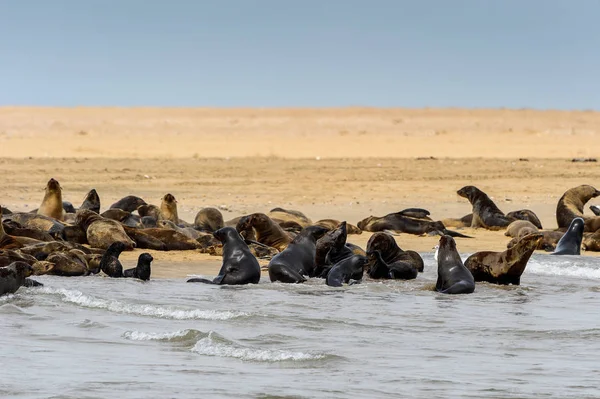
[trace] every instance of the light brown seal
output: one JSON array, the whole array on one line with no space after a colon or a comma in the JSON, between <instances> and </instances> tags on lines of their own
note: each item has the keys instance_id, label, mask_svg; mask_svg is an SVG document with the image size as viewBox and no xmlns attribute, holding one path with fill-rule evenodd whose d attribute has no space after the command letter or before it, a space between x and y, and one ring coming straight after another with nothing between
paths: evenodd
<instances>
[{"instance_id":1,"label":"light brown seal","mask_svg":"<svg viewBox=\"0 0 600 399\"><path fill-rule=\"evenodd\" d=\"M333 230L337 228L341 223L341 221L333 219L322 219L314 223L314 225L324 227L329 230ZM346 223L347 234L362 234L362 230L356 226Z\"/></svg>"},{"instance_id":2,"label":"light brown seal","mask_svg":"<svg viewBox=\"0 0 600 399\"><path fill-rule=\"evenodd\" d=\"M64 220L64 214L62 196L62 189L58 181L53 178L51 178L48 182L45 189L45 194L42 202L37 212L38 214L53 218L57 220Z\"/></svg>"},{"instance_id":3,"label":"light brown seal","mask_svg":"<svg viewBox=\"0 0 600 399\"><path fill-rule=\"evenodd\" d=\"M205 207L200 210L197 214L194 221L194 228L201 231L214 232L224 227L225 226L222 213L217 209L213 207ZM237 222L230 226L234 227L237 223Z\"/></svg>"},{"instance_id":4,"label":"light brown seal","mask_svg":"<svg viewBox=\"0 0 600 399\"><path fill-rule=\"evenodd\" d=\"M505 236L521 238L530 233L535 233L539 231L535 225L529 221L525 220L516 220L510 224L504 234Z\"/></svg>"},{"instance_id":5,"label":"light brown seal","mask_svg":"<svg viewBox=\"0 0 600 399\"><path fill-rule=\"evenodd\" d=\"M245 216L240 219L236 227L237 232L241 232L251 228L254 230L256 237L256 241L262 244L275 248L279 251L283 251L292 240L293 237L264 213L255 213L250 215Z\"/></svg>"},{"instance_id":6,"label":"light brown seal","mask_svg":"<svg viewBox=\"0 0 600 399\"><path fill-rule=\"evenodd\" d=\"M76 214L76 224L80 226L86 233L88 243L95 248L107 249L113 242L118 241L122 242L125 246L125 250L133 250L136 244L125 232L121 223L113 220L104 218L91 210L79 210Z\"/></svg>"},{"instance_id":7,"label":"light brown seal","mask_svg":"<svg viewBox=\"0 0 600 399\"><path fill-rule=\"evenodd\" d=\"M572 220L577 217L584 219L586 232L594 232L600 228L600 217L592 216L588 216L583 214L585 204L591 199L600 196L600 192L590 185L581 185L570 189L565 192L558 202L556 212L557 224L560 229L567 229L570 225Z\"/></svg>"},{"instance_id":8,"label":"light brown seal","mask_svg":"<svg viewBox=\"0 0 600 399\"><path fill-rule=\"evenodd\" d=\"M268 215L271 219L275 219L279 220L283 222L294 222L303 228L307 227L313 223L304 213L296 210L290 210L278 207L270 210Z\"/></svg>"}]
</instances>

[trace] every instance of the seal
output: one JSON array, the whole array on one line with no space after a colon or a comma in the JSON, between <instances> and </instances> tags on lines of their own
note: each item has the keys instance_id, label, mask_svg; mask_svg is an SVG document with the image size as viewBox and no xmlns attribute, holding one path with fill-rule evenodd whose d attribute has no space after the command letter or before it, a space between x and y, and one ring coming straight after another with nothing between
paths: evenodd
<instances>
[{"instance_id":1,"label":"seal","mask_svg":"<svg viewBox=\"0 0 600 399\"><path fill-rule=\"evenodd\" d=\"M365 267L367 265L368 261L367 257L359 255L353 255L342 260L334 265L328 273L326 277L326 285L334 287L341 287L344 283L351 284L355 281L357 282L362 280Z\"/></svg>"},{"instance_id":2,"label":"seal","mask_svg":"<svg viewBox=\"0 0 600 399\"><path fill-rule=\"evenodd\" d=\"M137 228L142 228L141 218L137 215L131 213L117 208L111 208L102 213L101 216L108 219L115 220L126 226Z\"/></svg>"},{"instance_id":3,"label":"seal","mask_svg":"<svg viewBox=\"0 0 600 399\"><path fill-rule=\"evenodd\" d=\"M448 227L457 228L466 227L470 227L472 223L473 215L472 213L466 215L461 218L451 218L443 219L442 222L448 229Z\"/></svg>"},{"instance_id":4,"label":"seal","mask_svg":"<svg viewBox=\"0 0 600 399\"><path fill-rule=\"evenodd\" d=\"M42 215L29 213L13 213L4 217L3 220L11 220L16 222L25 228L34 229L47 233L54 237L60 237L63 229L65 228L65 224L53 218Z\"/></svg>"},{"instance_id":5,"label":"seal","mask_svg":"<svg viewBox=\"0 0 600 399\"><path fill-rule=\"evenodd\" d=\"M513 247L503 252L497 252L487 251L477 252L467 258L464 265L471 273L476 282L481 281L502 285L520 285L520 279L531 256L543 239L543 234L538 233L534 233L525 236L518 241Z\"/></svg>"},{"instance_id":6,"label":"seal","mask_svg":"<svg viewBox=\"0 0 600 399\"><path fill-rule=\"evenodd\" d=\"M79 209L85 209L93 211L99 214L100 214L100 199L98 194L96 190L95 189L91 189L87 194L82 204Z\"/></svg>"},{"instance_id":7,"label":"seal","mask_svg":"<svg viewBox=\"0 0 600 399\"><path fill-rule=\"evenodd\" d=\"M125 250L133 250L135 243L125 232L122 225L118 222L113 220L104 218L90 210L79 210L76 214L76 224L82 228L86 233L87 240L90 245L95 248L108 249L109 246L116 241L122 242L125 246Z\"/></svg>"},{"instance_id":8,"label":"seal","mask_svg":"<svg viewBox=\"0 0 600 399\"><path fill-rule=\"evenodd\" d=\"M143 253L139 255L137 266L134 268L126 269L123 273L124 277L132 278L136 278L145 281L149 280L151 275L151 262L153 261L153 257L148 253Z\"/></svg>"},{"instance_id":9,"label":"seal","mask_svg":"<svg viewBox=\"0 0 600 399\"><path fill-rule=\"evenodd\" d=\"M51 252L44 260L51 263L54 265L51 274L61 276L81 276L88 275L89 273L87 262L84 255L80 250L73 249L63 252Z\"/></svg>"},{"instance_id":10,"label":"seal","mask_svg":"<svg viewBox=\"0 0 600 399\"><path fill-rule=\"evenodd\" d=\"M271 219L286 223L295 223L303 228L307 227L313 223L304 213L296 210L290 210L278 207L275 208L271 209L268 215Z\"/></svg>"},{"instance_id":11,"label":"seal","mask_svg":"<svg viewBox=\"0 0 600 399\"><path fill-rule=\"evenodd\" d=\"M516 220L510 224L507 228L506 232L503 234L506 236L519 238L523 237L528 234L532 233L536 233L540 230L531 222L526 220Z\"/></svg>"},{"instance_id":12,"label":"seal","mask_svg":"<svg viewBox=\"0 0 600 399\"><path fill-rule=\"evenodd\" d=\"M160 212L163 217L156 220L169 220L178 225L191 226L190 224L182 220L178 216L177 201L173 195L168 192L162 199L160 207Z\"/></svg>"},{"instance_id":13,"label":"seal","mask_svg":"<svg viewBox=\"0 0 600 399\"><path fill-rule=\"evenodd\" d=\"M157 222L157 227L164 229L169 229L174 230L184 235L189 238L195 240L197 240L204 234L199 231L193 228L189 227L185 227L183 228L168 220L161 220Z\"/></svg>"},{"instance_id":14,"label":"seal","mask_svg":"<svg viewBox=\"0 0 600 399\"><path fill-rule=\"evenodd\" d=\"M13 220L8 219L2 222L3 226L0 228L0 235L2 227L6 234L10 235L30 238L39 241L49 242L55 240L52 236L46 232L35 229L26 228L21 225Z\"/></svg>"},{"instance_id":15,"label":"seal","mask_svg":"<svg viewBox=\"0 0 600 399\"><path fill-rule=\"evenodd\" d=\"M12 263L8 266L0 268L0 295L15 293L19 288L25 284L25 280L31 275L33 274L33 268L28 263L18 261Z\"/></svg>"},{"instance_id":16,"label":"seal","mask_svg":"<svg viewBox=\"0 0 600 399\"><path fill-rule=\"evenodd\" d=\"M596 231L600 225L598 222L600 219L595 216L587 216L583 214L583 210L586 203L591 199L600 196L600 192L590 185L581 185L570 189L565 192L558 202L556 211L556 215L558 227L563 229L569 227L573 219L578 217L583 219L585 223L585 231L592 232Z\"/></svg>"},{"instance_id":17,"label":"seal","mask_svg":"<svg viewBox=\"0 0 600 399\"><path fill-rule=\"evenodd\" d=\"M456 237L471 238L467 236L447 229L441 221L433 221L428 217L429 211L411 208L399 212L387 214L383 217L370 216L358 222L358 228L364 231L375 232L390 230L396 232L416 235L435 234L444 234Z\"/></svg>"},{"instance_id":18,"label":"seal","mask_svg":"<svg viewBox=\"0 0 600 399\"><path fill-rule=\"evenodd\" d=\"M251 228L253 229L256 237L256 241L262 244L275 248L279 251L283 251L292 240L293 237L264 213L254 213L243 217L239 220L236 226L236 230L239 232L245 231Z\"/></svg>"},{"instance_id":19,"label":"seal","mask_svg":"<svg viewBox=\"0 0 600 399\"><path fill-rule=\"evenodd\" d=\"M200 210L195 217L194 224L194 228L201 231L206 231L211 233L217 231L225 226L223 216L221 212L217 209L213 207L205 207Z\"/></svg>"},{"instance_id":20,"label":"seal","mask_svg":"<svg viewBox=\"0 0 600 399\"><path fill-rule=\"evenodd\" d=\"M144 235L146 237L150 236L161 241L164 245L164 250L168 251L173 250L193 250L202 248L201 243L175 230L164 228L155 228L133 229L128 228L127 231L136 242ZM152 247L147 249L153 249Z\"/></svg>"},{"instance_id":21,"label":"seal","mask_svg":"<svg viewBox=\"0 0 600 399\"><path fill-rule=\"evenodd\" d=\"M273 257L268 266L269 277L272 282L277 281L288 283L300 283L306 281L305 276L312 276L315 268L315 261L317 242L328 230L320 226L309 226L302 230L283 251Z\"/></svg>"},{"instance_id":22,"label":"seal","mask_svg":"<svg viewBox=\"0 0 600 399\"><path fill-rule=\"evenodd\" d=\"M572 220L568 229L561 239L559 241L552 255L580 255L581 246L582 242L585 223L583 218L576 217Z\"/></svg>"},{"instance_id":23,"label":"seal","mask_svg":"<svg viewBox=\"0 0 600 399\"><path fill-rule=\"evenodd\" d=\"M100 268L104 273L110 277L116 278L123 277L123 268L121 263L118 259L120 255L126 248L123 242L118 241L112 243L108 248L102 257L100 264Z\"/></svg>"},{"instance_id":24,"label":"seal","mask_svg":"<svg viewBox=\"0 0 600 399\"><path fill-rule=\"evenodd\" d=\"M64 212L62 202L62 189L58 181L53 178L51 178L48 182L45 189L45 195L41 204L38 209L37 214L53 218L57 220L64 220Z\"/></svg>"},{"instance_id":25,"label":"seal","mask_svg":"<svg viewBox=\"0 0 600 399\"><path fill-rule=\"evenodd\" d=\"M322 219L314 223L314 225L325 227L329 230L333 230L337 228L341 223L341 221L333 219ZM354 234L358 235L362 234L362 230L356 226L352 225L353 224L346 223L347 234L353 235Z\"/></svg>"},{"instance_id":26,"label":"seal","mask_svg":"<svg viewBox=\"0 0 600 399\"><path fill-rule=\"evenodd\" d=\"M513 219L507 217L483 191L474 186L465 186L456 192L458 195L467 199L468 199L472 206L473 216L471 226L473 228L483 228L491 230L499 230L508 226L513 220Z\"/></svg>"},{"instance_id":27,"label":"seal","mask_svg":"<svg viewBox=\"0 0 600 399\"><path fill-rule=\"evenodd\" d=\"M464 294L473 293L475 288L475 282L471 273L464 265L457 250L455 241L452 237L445 235L440 238L437 256L438 262L438 276L435 289L436 291L447 294Z\"/></svg>"},{"instance_id":28,"label":"seal","mask_svg":"<svg viewBox=\"0 0 600 399\"><path fill-rule=\"evenodd\" d=\"M200 278L189 279L187 282L197 282L222 285L230 285L257 284L260 279L261 270L258 262L238 232L233 227L225 227L213 233L214 237L223 243L223 263L218 275L213 281Z\"/></svg>"},{"instance_id":29,"label":"seal","mask_svg":"<svg viewBox=\"0 0 600 399\"><path fill-rule=\"evenodd\" d=\"M157 206L150 204L145 204L138 207L137 210L138 213L142 219L142 221L144 217L151 217L155 219L156 221L164 219L161 211Z\"/></svg>"},{"instance_id":30,"label":"seal","mask_svg":"<svg viewBox=\"0 0 600 399\"><path fill-rule=\"evenodd\" d=\"M506 217L510 219L528 221L533 224L536 228L541 229L543 228L541 222L537 216L533 211L526 209L521 210L513 211L506 214Z\"/></svg>"},{"instance_id":31,"label":"seal","mask_svg":"<svg viewBox=\"0 0 600 399\"><path fill-rule=\"evenodd\" d=\"M376 279L386 278L405 279L412 279L417 277L418 272L424 272L424 263L422 258L416 251L403 251L398 245L393 236L387 233L382 232L374 233L367 243L367 254L369 261L368 273L371 278Z\"/></svg>"},{"instance_id":32,"label":"seal","mask_svg":"<svg viewBox=\"0 0 600 399\"><path fill-rule=\"evenodd\" d=\"M108 209L120 209L128 212L132 212L136 210L141 206L147 204L142 198L135 196L129 195L112 204Z\"/></svg>"}]
</instances>

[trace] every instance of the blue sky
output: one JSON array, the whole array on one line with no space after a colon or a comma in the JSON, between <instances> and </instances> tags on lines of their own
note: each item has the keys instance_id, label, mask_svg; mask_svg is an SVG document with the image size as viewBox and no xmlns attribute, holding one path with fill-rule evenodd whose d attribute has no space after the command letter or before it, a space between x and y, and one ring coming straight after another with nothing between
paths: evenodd
<instances>
[{"instance_id":1,"label":"blue sky","mask_svg":"<svg viewBox=\"0 0 600 399\"><path fill-rule=\"evenodd\" d=\"M0 0L0 105L92 106L97 105L123 106L300 107L368 106L387 107L488 107L574 109L600 109L600 1L512 0L416 0L412 1L392 0L172 0Z\"/></svg>"}]
</instances>

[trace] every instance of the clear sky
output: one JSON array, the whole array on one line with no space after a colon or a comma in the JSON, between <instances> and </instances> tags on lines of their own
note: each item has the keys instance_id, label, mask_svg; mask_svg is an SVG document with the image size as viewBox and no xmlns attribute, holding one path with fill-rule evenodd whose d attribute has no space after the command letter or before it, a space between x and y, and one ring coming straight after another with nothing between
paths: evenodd
<instances>
[{"instance_id":1,"label":"clear sky","mask_svg":"<svg viewBox=\"0 0 600 399\"><path fill-rule=\"evenodd\" d=\"M351 106L416 107L488 107L576 109L600 109L600 0L587 0L233 0L0 0L0 105L92 106L97 105L132 106L288 107Z\"/></svg>"}]
</instances>

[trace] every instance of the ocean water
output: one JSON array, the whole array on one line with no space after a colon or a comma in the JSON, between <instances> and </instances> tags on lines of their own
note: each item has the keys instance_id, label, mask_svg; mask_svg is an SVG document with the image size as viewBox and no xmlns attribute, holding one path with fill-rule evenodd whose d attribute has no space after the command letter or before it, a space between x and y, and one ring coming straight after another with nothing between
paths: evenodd
<instances>
[{"instance_id":1,"label":"ocean water","mask_svg":"<svg viewBox=\"0 0 600 399\"><path fill-rule=\"evenodd\" d=\"M145 282L99 277L36 277L46 285L42 288L21 288L16 294L0 297L0 343L2 363L0 398L363 398L600 398L600 258L534 254L517 288L478 283L475 294L450 296L432 292L438 272L431 253L423 254L427 270L414 281L369 282L341 288L330 288L317 278L301 285L273 284L264 279L257 286L225 287L185 283L185 279L168 279Z\"/></svg>"}]
</instances>

